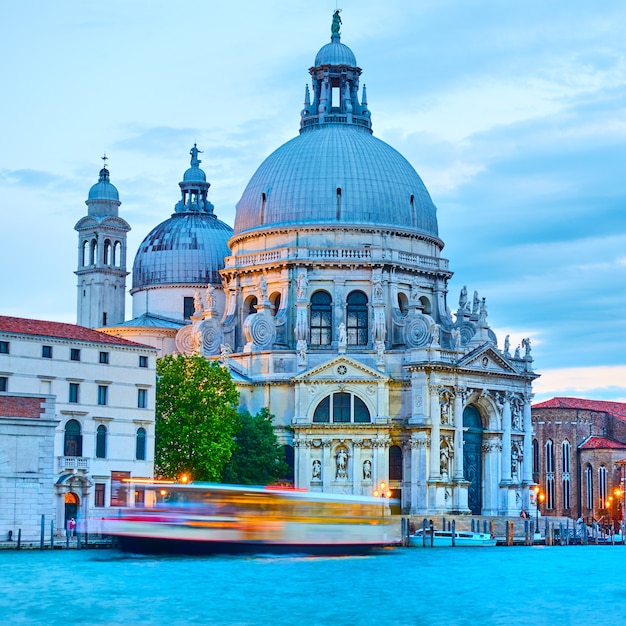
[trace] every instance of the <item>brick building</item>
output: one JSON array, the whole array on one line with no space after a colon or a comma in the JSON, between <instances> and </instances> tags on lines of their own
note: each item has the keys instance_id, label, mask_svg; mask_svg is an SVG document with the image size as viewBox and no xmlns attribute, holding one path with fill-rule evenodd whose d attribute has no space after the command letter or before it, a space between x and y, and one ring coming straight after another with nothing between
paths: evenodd
<instances>
[{"instance_id":1,"label":"brick building","mask_svg":"<svg viewBox=\"0 0 626 626\"><path fill-rule=\"evenodd\" d=\"M541 514L597 519L608 514L614 519L621 518L624 501L624 486L626 455L626 403L560 397L532 405L533 441L533 479L545 495L545 500L541 508Z\"/></svg>"}]
</instances>

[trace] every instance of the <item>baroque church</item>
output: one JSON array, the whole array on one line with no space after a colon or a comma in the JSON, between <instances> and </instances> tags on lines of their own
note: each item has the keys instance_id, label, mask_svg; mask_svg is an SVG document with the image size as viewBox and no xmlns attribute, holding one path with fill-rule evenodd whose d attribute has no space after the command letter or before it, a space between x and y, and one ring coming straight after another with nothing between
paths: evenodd
<instances>
[{"instance_id":1,"label":"baroque church","mask_svg":"<svg viewBox=\"0 0 626 626\"><path fill-rule=\"evenodd\" d=\"M191 150L191 163L180 184L181 197L172 216L154 228L141 243L132 268L133 319L124 321L127 223L118 216L119 198L105 165L87 200L90 215L79 222L78 323L158 348L160 353L201 354L228 367L240 392L241 406L254 413L266 406L274 416L278 436L293 457L294 486L308 490L369 495L384 481L404 513L420 515L451 514L516 515L533 507L531 396L534 374L529 339L511 354L507 337L501 350L488 321L486 301L463 287L453 313L448 306L448 282L452 275L439 234L435 206L420 176L401 154L373 135L372 118L355 53L341 41L339 12L334 14L330 40L316 55L305 94L299 134L269 155L251 178L236 208L234 230L217 218L207 196L209 188L196 145Z\"/></svg>"}]
</instances>

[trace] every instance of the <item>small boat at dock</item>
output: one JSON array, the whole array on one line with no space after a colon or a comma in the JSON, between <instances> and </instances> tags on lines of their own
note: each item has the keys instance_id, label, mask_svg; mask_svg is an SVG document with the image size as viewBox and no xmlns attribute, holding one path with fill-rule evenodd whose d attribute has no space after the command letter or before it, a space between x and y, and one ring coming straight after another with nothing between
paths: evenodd
<instances>
[{"instance_id":1,"label":"small boat at dock","mask_svg":"<svg viewBox=\"0 0 626 626\"><path fill-rule=\"evenodd\" d=\"M496 545L497 540L488 533L484 533L467 531L457 531L453 534L452 531L436 530L432 530L432 538L430 529L420 529L413 534L409 535L409 546L416 547L442 547L452 547L453 545L457 547L492 547Z\"/></svg>"}]
</instances>

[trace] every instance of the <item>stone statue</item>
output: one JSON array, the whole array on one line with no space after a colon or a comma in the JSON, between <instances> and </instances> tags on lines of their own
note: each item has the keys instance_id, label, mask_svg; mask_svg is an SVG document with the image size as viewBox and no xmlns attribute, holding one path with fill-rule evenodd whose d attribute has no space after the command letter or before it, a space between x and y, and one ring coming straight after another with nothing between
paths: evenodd
<instances>
[{"instance_id":1,"label":"stone statue","mask_svg":"<svg viewBox=\"0 0 626 626\"><path fill-rule=\"evenodd\" d=\"M215 288L211 285L209 285L206 290L205 299L207 306L208 309L213 309L215 306Z\"/></svg>"},{"instance_id":2,"label":"stone statue","mask_svg":"<svg viewBox=\"0 0 626 626\"><path fill-rule=\"evenodd\" d=\"M317 459L313 461L312 468L312 479L315 480L321 480L321 462Z\"/></svg>"},{"instance_id":3,"label":"stone statue","mask_svg":"<svg viewBox=\"0 0 626 626\"><path fill-rule=\"evenodd\" d=\"M435 346L439 346L440 344L440 328L438 324L434 323L433 323L430 328L429 330L432 338L431 343L431 345Z\"/></svg>"},{"instance_id":4,"label":"stone statue","mask_svg":"<svg viewBox=\"0 0 626 626\"><path fill-rule=\"evenodd\" d=\"M298 340L297 343L297 349L300 361L306 361L307 355L307 344L306 340Z\"/></svg>"},{"instance_id":5,"label":"stone statue","mask_svg":"<svg viewBox=\"0 0 626 626\"><path fill-rule=\"evenodd\" d=\"M440 474L443 476L448 476L449 470L449 451L447 445L443 445L440 451Z\"/></svg>"},{"instance_id":6,"label":"stone statue","mask_svg":"<svg viewBox=\"0 0 626 626\"><path fill-rule=\"evenodd\" d=\"M222 344L221 343L220 348L221 359L223 363L226 363L229 357L232 353L232 349L230 345L228 344Z\"/></svg>"},{"instance_id":7,"label":"stone statue","mask_svg":"<svg viewBox=\"0 0 626 626\"><path fill-rule=\"evenodd\" d=\"M504 342L504 355L506 356L510 356L510 351L509 353L510 347L510 335L506 335Z\"/></svg>"},{"instance_id":8,"label":"stone statue","mask_svg":"<svg viewBox=\"0 0 626 626\"><path fill-rule=\"evenodd\" d=\"M531 342L530 338L524 338L521 343L522 345L525 349L525 357L529 357L531 353Z\"/></svg>"},{"instance_id":9,"label":"stone statue","mask_svg":"<svg viewBox=\"0 0 626 626\"><path fill-rule=\"evenodd\" d=\"M193 296L194 298L194 312L197 313L202 313L203 309L202 301L201 298L200 293L196 291Z\"/></svg>"},{"instance_id":10,"label":"stone statue","mask_svg":"<svg viewBox=\"0 0 626 626\"><path fill-rule=\"evenodd\" d=\"M347 478L347 465L348 457L345 448L340 448L337 453L336 458L336 478Z\"/></svg>"},{"instance_id":11,"label":"stone statue","mask_svg":"<svg viewBox=\"0 0 626 626\"><path fill-rule=\"evenodd\" d=\"M371 478L371 461L369 460L365 460L363 464L363 479L366 480L370 480Z\"/></svg>"},{"instance_id":12,"label":"stone statue","mask_svg":"<svg viewBox=\"0 0 626 626\"><path fill-rule=\"evenodd\" d=\"M516 359L520 359L520 346L518 345L515 350L514 357Z\"/></svg>"},{"instance_id":13,"label":"stone statue","mask_svg":"<svg viewBox=\"0 0 626 626\"><path fill-rule=\"evenodd\" d=\"M339 14L340 14L341 10L337 9L333 14L331 29L331 35L340 35L340 26L342 23L342 21Z\"/></svg>"},{"instance_id":14,"label":"stone statue","mask_svg":"<svg viewBox=\"0 0 626 626\"><path fill-rule=\"evenodd\" d=\"M487 313L486 300L487 299L483 298L480 305L479 317L478 321L479 325L484 326L488 325L487 324L486 320L487 318Z\"/></svg>"},{"instance_id":15,"label":"stone statue","mask_svg":"<svg viewBox=\"0 0 626 626\"><path fill-rule=\"evenodd\" d=\"M480 302L479 298L478 293L477 291L474 291L473 299L472 314L473 315L474 315L478 314L480 306Z\"/></svg>"},{"instance_id":16,"label":"stone statue","mask_svg":"<svg viewBox=\"0 0 626 626\"><path fill-rule=\"evenodd\" d=\"M380 364L384 359L385 347L385 342L383 341L376 341L375 344L375 348L377 355L377 360Z\"/></svg>"},{"instance_id":17,"label":"stone statue","mask_svg":"<svg viewBox=\"0 0 626 626\"><path fill-rule=\"evenodd\" d=\"M199 166L201 162L198 158L198 154L202 152L203 151L198 150L196 145L195 143L193 147L190 151L191 159L191 163L192 167L197 167Z\"/></svg>"},{"instance_id":18,"label":"stone statue","mask_svg":"<svg viewBox=\"0 0 626 626\"><path fill-rule=\"evenodd\" d=\"M347 334L346 327L345 323L341 322L339 326L339 337L338 341L339 345L346 345L347 343Z\"/></svg>"},{"instance_id":19,"label":"stone statue","mask_svg":"<svg viewBox=\"0 0 626 626\"><path fill-rule=\"evenodd\" d=\"M461 334L460 329L455 327L451 331L451 346L453 350L459 350L461 347Z\"/></svg>"},{"instance_id":20,"label":"stone statue","mask_svg":"<svg viewBox=\"0 0 626 626\"><path fill-rule=\"evenodd\" d=\"M304 299L306 298L308 283L308 278L306 272L300 272L297 277L297 286L296 284L297 291L297 295L298 299Z\"/></svg>"},{"instance_id":21,"label":"stone statue","mask_svg":"<svg viewBox=\"0 0 626 626\"><path fill-rule=\"evenodd\" d=\"M263 301L267 300L267 282L265 277L263 273L261 275L258 282L258 288L260 295L260 299Z\"/></svg>"},{"instance_id":22,"label":"stone statue","mask_svg":"<svg viewBox=\"0 0 626 626\"><path fill-rule=\"evenodd\" d=\"M464 310L467 308L468 304L467 287L463 286L460 293L459 302L459 310Z\"/></svg>"}]
</instances>

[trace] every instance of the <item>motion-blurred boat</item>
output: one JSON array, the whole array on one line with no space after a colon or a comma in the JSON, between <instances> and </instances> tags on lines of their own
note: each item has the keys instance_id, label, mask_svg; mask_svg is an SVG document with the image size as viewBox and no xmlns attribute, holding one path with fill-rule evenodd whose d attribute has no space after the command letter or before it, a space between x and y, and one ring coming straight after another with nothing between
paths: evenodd
<instances>
[{"instance_id":1,"label":"motion-blurred boat","mask_svg":"<svg viewBox=\"0 0 626 626\"><path fill-rule=\"evenodd\" d=\"M366 553L378 547L399 543L399 532L385 515L379 498L301 491L292 489L200 484L158 486L158 499L154 507L121 509L119 515L102 520L103 532L115 537L120 550L138 553L184 553L188 554L233 553L261 553L345 555Z\"/></svg>"}]
</instances>

